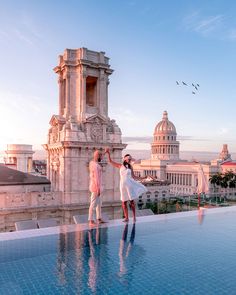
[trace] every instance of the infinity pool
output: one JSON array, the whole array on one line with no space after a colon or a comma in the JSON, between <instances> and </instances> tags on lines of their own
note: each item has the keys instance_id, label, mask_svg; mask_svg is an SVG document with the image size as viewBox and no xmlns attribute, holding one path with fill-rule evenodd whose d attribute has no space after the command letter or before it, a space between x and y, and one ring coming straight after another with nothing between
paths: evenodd
<instances>
[{"instance_id":1,"label":"infinity pool","mask_svg":"<svg viewBox=\"0 0 236 295\"><path fill-rule=\"evenodd\" d=\"M111 222L108 227L100 227L90 230L80 230L75 226L50 229L51 233L39 230L19 233L0 234L0 294L92 294L184 294L236 294L236 207L204 210L199 213L195 212L180 213L158 216L140 218L136 224L125 225L120 222Z\"/></svg>"}]
</instances>

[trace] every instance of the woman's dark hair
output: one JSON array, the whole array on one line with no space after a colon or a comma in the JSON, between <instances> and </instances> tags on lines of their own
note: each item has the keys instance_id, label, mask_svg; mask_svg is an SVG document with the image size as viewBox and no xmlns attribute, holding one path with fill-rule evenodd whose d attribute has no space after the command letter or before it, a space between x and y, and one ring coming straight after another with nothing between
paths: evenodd
<instances>
[{"instance_id":1,"label":"woman's dark hair","mask_svg":"<svg viewBox=\"0 0 236 295\"><path fill-rule=\"evenodd\" d=\"M131 165L124 160L123 162L123 166L126 168L131 169ZM130 154L126 154L124 157L124 158L128 156L132 157L131 156Z\"/></svg>"}]
</instances>

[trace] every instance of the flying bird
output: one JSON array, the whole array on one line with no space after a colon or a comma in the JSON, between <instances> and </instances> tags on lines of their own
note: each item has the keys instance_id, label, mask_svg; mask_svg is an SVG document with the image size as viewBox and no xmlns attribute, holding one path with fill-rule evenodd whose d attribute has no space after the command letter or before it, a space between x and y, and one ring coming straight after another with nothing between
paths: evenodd
<instances>
[{"instance_id":1,"label":"flying bird","mask_svg":"<svg viewBox=\"0 0 236 295\"><path fill-rule=\"evenodd\" d=\"M190 85L189 83L189 86L192 85L190 86L194 87L194 91L192 91L192 94L195 95L196 93L196 91L200 90L197 88L201 86L197 83L196 84L192 83ZM181 81L176 81L177 86L178 85L181 85L180 83L182 82L182 86L183 84L184 86L188 86L188 84L186 82L182 81L180 82Z\"/></svg>"}]
</instances>

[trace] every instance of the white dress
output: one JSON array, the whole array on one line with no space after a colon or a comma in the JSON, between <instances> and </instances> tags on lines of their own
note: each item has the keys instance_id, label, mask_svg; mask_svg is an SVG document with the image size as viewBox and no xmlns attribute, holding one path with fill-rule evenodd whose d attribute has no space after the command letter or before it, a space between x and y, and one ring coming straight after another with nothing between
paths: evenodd
<instances>
[{"instance_id":1,"label":"white dress","mask_svg":"<svg viewBox=\"0 0 236 295\"><path fill-rule=\"evenodd\" d=\"M138 182L133 179L131 173L131 169L125 168L123 164L120 169L120 185L121 201L123 202L132 200L136 199L144 193L147 192L147 188L145 186Z\"/></svg>"}]
</instances>

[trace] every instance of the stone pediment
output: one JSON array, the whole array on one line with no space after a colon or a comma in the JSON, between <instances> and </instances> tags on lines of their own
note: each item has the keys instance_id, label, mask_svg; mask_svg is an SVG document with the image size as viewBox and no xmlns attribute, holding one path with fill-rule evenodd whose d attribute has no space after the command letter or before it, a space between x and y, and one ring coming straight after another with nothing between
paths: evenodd
<instances>
[{"instance_id":1,"label":"stone pediment","mask_svg":"<svg viewBox=\"0 0 236 295\"><path fill-rule=\"evenodd\" d=\"M86 122L94 124L94 123L99 124L105 124L107 123L107 119L106 119L102 116L98 114L96 114L91 116L87 118L86 117Z\"/></svg>"},{"instance_id":2,"label":"stone pediment","mask_svg":"<svg viewBox=\"0 0 236 295\"><path fill-rule=\"evenodd\" d=\"M66 121L64 118L58 115L53 115L50 120L49 124L52 126L56 126L60 124L64 124Z\"/></svg>"}]
</instances>

